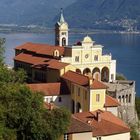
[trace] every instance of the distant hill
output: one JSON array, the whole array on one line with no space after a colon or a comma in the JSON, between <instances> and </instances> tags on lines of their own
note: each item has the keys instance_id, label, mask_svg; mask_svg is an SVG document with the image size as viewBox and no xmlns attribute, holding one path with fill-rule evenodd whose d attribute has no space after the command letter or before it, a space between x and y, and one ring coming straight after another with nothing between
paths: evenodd
<instances>
[{"instance_id":1,"label":"distant hill","mask_svg":"<svg viewBox=\"0 0 140 140\"><path fill-rule=\"evenodd\" d=\"M76 2L69 6L68 6L66 11L65 14L67 17L68 22L69 22L72 27L79 27L86 28L84 27L91 28L97 27L100 28L104 28L104 27L108 28L108 26L116 28L120 27L121 28L131 28L132 25L134 29L134 27L138 26L139 29L140 17L140 0L77 0Z\"/></svg>"},{"instance_id":2,"label":"distant hill","mask_svg":"<svg viewBox=\"0 0 140 140\"><path fill-rule=\"evenodd\" d=\"M37 24L41 25L50 26L51 25L54 18L58 13L60 10L60 8L64 8L76 1L77 0L0 0L0 24L17 24L22 25L33 24Z\"/></svg>"},{"instance_id":3,"label":"distant hill","mask_svg":"<svg viewBox=\"0 0 140 140\"><path fill-rule=\"evenodd\" d=\"M59 11L61 7L64 8L64 13L65 17L69 24L71 28L87 28L106 29L110 29L129 30L134 30L139 29L140 31L140 0L0 0L0 24L10 24L27 25L32 24L44 26L49 27L53 27L58 17Z\"/></svg>"}]
</instances>

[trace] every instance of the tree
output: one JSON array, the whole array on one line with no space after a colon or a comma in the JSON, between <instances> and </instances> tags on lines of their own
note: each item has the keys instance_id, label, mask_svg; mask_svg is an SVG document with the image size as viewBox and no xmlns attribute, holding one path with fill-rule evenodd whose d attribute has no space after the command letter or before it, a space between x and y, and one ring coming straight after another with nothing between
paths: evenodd
<instances>
[{"instance_id":1,"label":"tree","mask_svg":"<svg viewBox=\"0 0 140 140\"><path fill-rule=\"evenodd\" d=\"M24 72L20 70L21 71L15 72L14 70L10 70L6 67L4 65L0 65L0 139L3 140L16 140L14 139L21 140L57 140L61 135L65 133L69 124L70 117L70 113L66 110L61 108L59 108L52 110L48 110L44 108L43 96L36 92L32 92L30 89L26 87L26 84L24 84L25 77Z\"/></svg>"},{"instance_id":2,"label":"tree","mask_svg":"<svg viewBox=\"0 0 140 140\"><path fill-rule=\"evenodd\" d=\"M0 64L3 64L4 62L4 55L3 55L5 50L4 49L3 44L4 46L5 41L5 38L0 38Z\"/></svg>"},{"instance_id":3,"label":"tree","mask_svg":"<svg viewBox=\"0 0 140 140\"><path fill-rule=\"evenodd\" d=\"M127 80L127 78L122 74L117 73L116 76L116 80Z\"/></svg>"},{"instance_id":4,"label":"tree","mask_svg":"<svg viewBox=\"0 0 140 140\"><path fill-rule=\"evenodd\" d=\"M131 140L139 140L139 137L138 130L137 126L131 126L131 133L130 131L131 136Z\"/></svg>"}]
</instances>

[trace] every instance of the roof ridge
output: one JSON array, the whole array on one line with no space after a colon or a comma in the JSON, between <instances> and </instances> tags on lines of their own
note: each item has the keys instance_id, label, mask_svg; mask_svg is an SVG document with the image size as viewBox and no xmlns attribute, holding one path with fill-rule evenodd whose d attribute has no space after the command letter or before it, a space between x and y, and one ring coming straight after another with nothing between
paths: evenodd
<instances>
[{"instance_id":1,"label":"roof ridge","mask_svg":"<svg viewBox=\"0 0 140 140\"><path fill-rule=\"evenodd\" d=\"M83 121L81 120L83 119L80 119L77 117L73 115L72 116L73 118L85 124L90 127L91 127L91 131L92 129L91 125L90 125L87 123Z\"/></svg>"},{"instance_id":2,"label":"roof ridge","mask_svg":"<svg viewBox=\"0 0 140 140\"><path fill-rule=\"evenodd\" d=\"M89 79L89 77L85 75L81 74L71 70L68 70L71 72L84 77L88 79Z\"/></svg>"}]
</instances>

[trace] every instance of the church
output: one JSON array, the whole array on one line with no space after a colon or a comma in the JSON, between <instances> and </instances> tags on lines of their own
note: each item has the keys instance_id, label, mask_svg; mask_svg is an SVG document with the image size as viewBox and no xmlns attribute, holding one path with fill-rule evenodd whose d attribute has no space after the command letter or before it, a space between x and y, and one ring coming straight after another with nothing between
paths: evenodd
<instances>
[{"instance_id":1,"label":"church","mask_svg":"<svg viewBox=\"0 0 140 140\"><path fill-rule=\"evenodd\" d=\"M112 115L111 116L112 118L116 118L119 123L120 127L116 130L105 134L101 131L100 134L94 135L93 136L91 132L91 139L96 139L106 137L106 139L113 135L115 140L123 140L125 136L126 140L130 139L130 130L122 121L117 118L119 114L118 112L118 108L120 104L118 100L107 95L107 90L108 86L104 83L112 82L116 80L116 60L112 60L111 54L107 55L103 55L103 46L98 44L87 35L82 41L77 43L73 45L69 45L69 28L68 24L65 20L62 9L61 11L59 21L55 25L55 45L44 44L28 42L15 48L14 67L16 70L20 68L24 69L26 72L28 77L27 81L27 85L31 90L36 91L42 92L44 98L44 102L49 106L63 106L68 108L74 115L75 113L94 112L92 115L97 114L101 112L103 119L104 117L108 118L111 114L105 113L110 111ZM77 114L76 117L81 116ZM108 125L113 123L111 121ZM120 133L124 135L121 137ZM121 127L122 123L124 127ZM95 123L97 123L95 118ZM112 124L112 129L114 127ZM108 129L107 127L103 129ZM73 138L72 140L77 140Z\"/></svg>"}]
</instances>

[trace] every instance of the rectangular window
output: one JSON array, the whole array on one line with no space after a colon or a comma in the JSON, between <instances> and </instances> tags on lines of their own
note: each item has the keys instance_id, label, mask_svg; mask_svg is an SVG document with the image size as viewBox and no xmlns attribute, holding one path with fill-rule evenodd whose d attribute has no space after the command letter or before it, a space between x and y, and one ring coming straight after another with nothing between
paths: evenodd
<instances>
[{"instance_id":1,"label":"rectangular window","mask_svg":"<svg viewBox=\"0 0 140 140\"><path fill-rule=\"evenodd\" d=\"M98 61L98 55L95 55L94 57L94 61Z\"/></svg>"},{"instance_id":2,"label":"rectangular window","mask_svg":"<svg viewBox=\"0 0 140 140\"><path fill-rule=\"evenodd\" d=\"M68 134L64 134L64 140L69 140L69 135Z\"/></svg>"},{"instance_id":3,"label":"rectangular window","mask_svg":"<svg viewBox=\"0 0 140 140\"><path fill-rule=\"evenodd\" d=\"M87 98L87 91L85 91L85 101Z\"/></svg>"},{"instance_id":4,"label":"rectangular window","mask_svg":"<svg viewBox=\"0 0 140 140\"><path fill-rule=\"evenodd\" d=\"M62 35L66 35L66 32L62 32Z\"/></svg>"},{"instance_id":5,"label":"rectangular window","mask_svg":"<svg viewBox=\"0 0 140 140\"><path fill-rule=\"evenodd\" d=\"M58 101L61 102L62 100L61 96L60 98L59 96Z\"/></svg>"},{"instance_id":6,"label":"rectangular window","mask_svg":"<svg viewBox=\"0 0 140 140\"><path fill-rule=\"evenodd\" d=\"M114 80L114 74L111 74L111 80Z\"/></svg>"},{"instance_id":7,"label":"rectangular window","mask_svg":"<svg viewBox=\"0 0 140 140\"><path fill-rule=\"evenodd\" d=\"M101 137L97 137L97 140L101 140Z\"/></svg>"},{"instance_id":8,"label":"rectangular window","mask_svg":"<svg viewBox=\"0 0 140 140\"><path fill-rule=\"evenodd\" d=\"M100 94L96 94L96 102L99 102L100 100Z\"/></svg>"},{"instance_id":9,"label":"rectangular window","mask_svg":"<svg viewBox=\"0 0 140 140\"><path fill-rule=\"evenodd\" d=\"M74 85L71 85L71 92L73 95L74 91Z\"/></svg>"},{"instance_id":10,"label":"rectangular window","mask_svg":"<svg viewBox=\"0 0 140 140\"><path fill-rule=\"evenodd\" d=\"M75 56L75 62L79 62L79 56Z\"/></svg>"},{"instance_id":11,"label":"rectangular window","mask_svg":"<svg viewBox=\"0 0 140 140\"><path fill-rule=\"evenodd\" d=\"M80 96L80 88L78 88L78 96Z\"/></svg>"}]
</instances>

